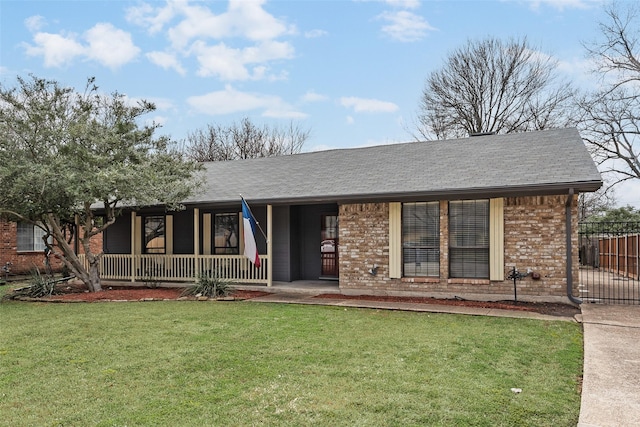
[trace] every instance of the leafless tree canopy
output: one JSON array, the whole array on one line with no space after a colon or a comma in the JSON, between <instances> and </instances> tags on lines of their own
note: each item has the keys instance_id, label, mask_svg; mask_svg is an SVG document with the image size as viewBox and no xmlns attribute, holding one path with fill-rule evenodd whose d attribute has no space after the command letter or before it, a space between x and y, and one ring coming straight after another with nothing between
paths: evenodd
<instances>
[{"instance_id":1,"label":"leafless tree canopy","mask_svg":"<svg viewBox=\"0 0 640 427\"><path fill-rule=\"evenodd\" d=\"M603 84L601 89L582 97L579 103L581 113L579 124L582 136L587 142L592 154L603 170L615 184L631 179L640 179L640 87L640 65L638 47L638 7L631 3L624 3L624 10L620 4L612 3L605 8L607 22L600 23L601 38L586 45L588 56L594 60L594 73L601 77Z\"/></svg>"},{"instance_id":2,"label":"leafless tree canopy","mask_svg":"<svg viewBox=\"0 0 640 427\"><path fill-rule=\"evenodd\" d=\"M465 137L471 134L488 132L505 133L538 130L567 125L566 110L570 105L573 91L569 85L558 80L556 73L556 61L529 46L527 39L504 41L492 37L478 41L469 40L467 44L453 52L447 59L444 66L427 77L421 101L416 137L422 139L441 139Z\"/></svg>"},{"instance_id":3,"label":"leafless tree canopy","mask_svg":"<svg viewBox=\"0 0 640 427\"><path fill-rule=\"evenodd\" d=\"M233 122L230 126L214 125L209 125L204 129L198 130L188 135L185 148L186 155L194 160L202 162L209 161L220 161L251 158L278 156L299 153L310 134L310 130L301 129L297 124L291 122L285 127L270 127L266 125L260 127L251 122L250 118L244 118L238 123Z\"/></svg>"}]
</instances>

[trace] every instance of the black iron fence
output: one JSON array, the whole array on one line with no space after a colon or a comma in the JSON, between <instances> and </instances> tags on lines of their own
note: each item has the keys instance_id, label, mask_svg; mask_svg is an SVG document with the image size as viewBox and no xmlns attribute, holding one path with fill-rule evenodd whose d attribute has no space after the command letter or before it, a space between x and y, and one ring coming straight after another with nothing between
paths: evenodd
<instances>
[{"instance_id":1,"label":"black iron fence","mask_svg":"<svg viewBox=\"0 0 640 427\"><path fill-rule=\"evenodd\" d=\"M634 304L640 304L640 222L580 222L579 228L580 292L580 296L584 301L591 302Z\"/></svg>"}]
</instances>

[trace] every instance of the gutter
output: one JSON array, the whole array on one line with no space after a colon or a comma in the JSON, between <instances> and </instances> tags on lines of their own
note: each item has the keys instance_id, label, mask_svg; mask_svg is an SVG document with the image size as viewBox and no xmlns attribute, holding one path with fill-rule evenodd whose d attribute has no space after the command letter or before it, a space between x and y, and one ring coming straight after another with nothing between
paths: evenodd
<instances>
[{"instance_id":1,"label":"gutter","mask_svg":"<svg viewBox=\"0 0 640 427\"><path fill-rule=\"evenodd\" d=\"M569 192L565 206L566 226L566 264L567 292L567 296L572 303L579 305L583 303L581 299L574 297L572 287L573 280L572 263L573 265L572 256L572 226L571 228L572 219L571 210L573 202L574 192L574 188L569 188Z\"/></svg>"}]
</instances>

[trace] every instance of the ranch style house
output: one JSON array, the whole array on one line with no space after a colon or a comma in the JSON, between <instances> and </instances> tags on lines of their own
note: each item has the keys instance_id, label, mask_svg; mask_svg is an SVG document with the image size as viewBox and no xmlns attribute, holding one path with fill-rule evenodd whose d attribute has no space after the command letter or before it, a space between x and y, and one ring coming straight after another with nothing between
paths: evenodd
<instances>
[{"instance_id":1,"label":"ranch style house","mask_svg":"<svg viewBox=\"0 0 640 427\"><path fill-rule=\"evenodd\" d=\"M481 300L511 299L514 283L509 277L514 268L528 275L517 282L518 296L521 300L563 302L574 300L578 287L577 194L596 191L603 181L576 128L502 135L482 135L453 140L418 142L306 153L287 156L205 163L205 190L185 202L182 211L168 211L162 206L127 209L103 235L102 278L107 280L181 282L192 281L200 274L216 274L240 283L270 286L275 282L331 280L343 294L365 294L448 297L458 297ZM242 194L265 234L256 229L255 237L262 265L258 269L243 254Z\"/></svg>"}]
</instances>

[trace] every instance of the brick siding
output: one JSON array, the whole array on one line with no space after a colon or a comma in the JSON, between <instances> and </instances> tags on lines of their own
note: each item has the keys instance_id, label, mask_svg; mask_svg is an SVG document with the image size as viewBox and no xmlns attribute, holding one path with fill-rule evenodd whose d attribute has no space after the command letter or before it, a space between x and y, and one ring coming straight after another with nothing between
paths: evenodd
<instances>
[{"instance_id":1,"label":"brick siding","mask_svg":"<svg viewBox=\"0 0 640 427\"><path fill-rule=\"evenodd\" d=\"M4 266L7 262L11 262L11 274L20 275L30 274L31 270L35 267L44 273L45 263L44 251L17 251L17 223L15 222L0 219L0 267ZM102 235L97 235L91 241L91 250L95 253L102 250ZM62 262L54 257L51 257L50 261L55 272L60 272L62 268ZM84 251L80 246L80 254Z\"/></svg>"},{"instance_id":2,"label":"brick siding","mask_svg":"<svg viewBox=\"0 0 640 427\"><path fill-rule=\"evenodd\" d=\"M448 202L440 201L440 278L413 278L389 279L389 207L388 203L347 204L339 206L340 270L340 289L346 293L366 293L396 295L428 295L444 297L460 296L476 299L513 299L513 284L512 280L496 281L469 279L448 279ZM540 275L539 281L528 277L517 282L518 298L523 300L556 301L567 301L566 290L565 209L566 195L537 197L505 198L504 209L504 256L505 278L514 264L522 273L529 268ZM577 202L573 202L572 211L573 219L572 223L574 294L578 283ZM368 272L376 264L379 270L375 276Z\"/></svg>"}]
</instances>

